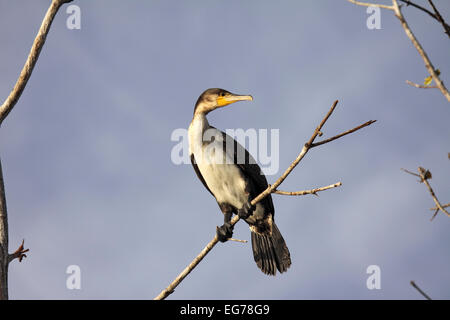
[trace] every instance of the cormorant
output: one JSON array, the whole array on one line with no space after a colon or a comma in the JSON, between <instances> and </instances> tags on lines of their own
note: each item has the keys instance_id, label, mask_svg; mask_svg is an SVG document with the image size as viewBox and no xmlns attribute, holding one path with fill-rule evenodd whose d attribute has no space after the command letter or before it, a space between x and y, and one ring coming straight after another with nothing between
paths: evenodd
<instances>
[{"instance_id":1,"label":"cormorant","mask_svg":"<svg viewBox=\"0 0 450 320\"><path fill-rule=\"evenodd\" d=\"M282 236L274 221L274 209L271 194L254 206L250 204L251 200L265 190L268 186L266 178L255 160L244 147L227 134L209 125L206 115L216 109L240 101L254 99L249 95L237 95L218 88L204 90L196 102L193 118L188 129L189 141L189 151L192 164L197 175L206 188L215 198L224 216L224 224L216 229L219 241L224 242L231 238L233 230L230 223L233 212L248 223L251 231L252 248L255 262L264 273L270 275L275 275L277 270L281 273L286 271L291 265L290 253Z\"/></svg>"}]
</instances>

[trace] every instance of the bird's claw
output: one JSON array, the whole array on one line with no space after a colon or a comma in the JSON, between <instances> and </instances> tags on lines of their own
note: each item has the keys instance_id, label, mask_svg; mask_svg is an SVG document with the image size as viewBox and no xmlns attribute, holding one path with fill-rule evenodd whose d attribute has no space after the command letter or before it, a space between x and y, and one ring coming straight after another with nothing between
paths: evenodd
<instances>
[{"instance_id":1,"label":"bird's claw","mask_svg":"<svg viewBox=\"0 0 450 320\"><path fill-rule=\"evenodd\" d=\"M225 222L221 227L216 227L216 231L218 239L221 242L225 242L230 238L232 237L233 232L233 228L229 222Z\"/></svg>"},{"instance_id":2,"label":"bird's claw","mask_svg":"<svg viewBox=\"0 0 450 320\"><path fill-rule=\"evenodd\" d=\"M23 240L20 246L14 253L9 255L9 260L10 262L15 259L18 259L20 263L23 259L24 258L28 257L27 256L25 253L29 251L29 249L24 249L24 240Z\"/></svg>"}]
</instances>

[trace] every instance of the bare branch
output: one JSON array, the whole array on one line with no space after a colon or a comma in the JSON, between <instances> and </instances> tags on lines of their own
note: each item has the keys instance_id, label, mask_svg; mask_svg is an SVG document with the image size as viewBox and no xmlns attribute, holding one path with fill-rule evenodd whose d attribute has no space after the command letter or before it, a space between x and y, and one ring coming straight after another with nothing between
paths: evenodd
<instances>
[{"instance_id":1,"label":"bare branch","mask_svg":"<svg viewBox=\"0 0 450 320\"><path fill-rule=\"evenodd\" d=\"M445 208L450 207L450 203L448 203L440 206L443 208ZM440 208L436 207L432 207L434 208L430 208L430 210L437 210Z\"/></svg>"},{"instance_id":2,"label":"bare branch","mask_svg":"<svg viewBox=\"0 0 450 320\"><path fill-rule=\"evenodd\" d=\"M418 167L418 170L419 174L417 174L402 168L402 170L408 173L409 174L416 176L420 178L419 182L424 183L427 187L436 205L436 208L432 208L432 210L436 210L436 211L431 219L432 220L433 220L439 210L446 214L446 215L450 217L450 213L445 210L444 207L446 206L442 206L439 201L428 181L428 180L432 178L431 172L421 167Z\"/></svg>"},{"instance_id":3,"label":"bare branch","mask_svg":"<svg viewBox=\"0 0 450 320\"><path fill-rule=\"evenodd\" d=\"M406 169L402 168L400 169L407 173L418 177L420 178L422 177L418 174L412 172ZM420 180L419 182L421 182Z\"/></svg>"},{"instance_id":4,"label":"bare branch","mask_svg":"<svg viewBox=\"0 0 450 320\"><path fill-rule=\"evenodd\" d=\"M430 222L434 220L434 219L437 215L439 211L439 209L436 209L433 215L430 219Z\"/></svg>"},{"instance_id":5,"label":"bare branch","mask_svg":"<svg viewBox=\"0 0 450 320\"><path fill-rule=\"evenodd\" d=\"M415 83L408 80L406 80L406 83L412 86L417 88L428 89L438 89L438 86L436 85L424 85Z\"/></svg>"},{"instance_id":6,"label":"bare branch","mask_svg":"<svg viewBox=\"0 0 450 320\"><path fill-rule=\"evenodd\" d=\"M317 136L322 134L321 129L336 108L338 101L336 100L321 122L314 131L313 135L303 147L298 156L278 179L274 184L268 186L268 188L251 201L251 205L254 205L276 190L277 188L287 177L303 158L311 148ZM175 279L168 287L161 291L159 295L154 298L154 300L160 300L164 299L174 292L175 289L184 279L203 259L212 249L218 242L218 238L216 234L214 237L194 259ZM230 223L232 227L241 219L236 214L232 219Z\"/></svg>"},{"instance_id":7,"label":"bare branch","mask_svg":"<svg viewBox=\"0 0 450 320\"><path fill-rule=\"evenodd\" d=\"M44 18L37 35L34 41L25 64L13 89L5 101L0 107L0 125L5 119L17 103L29 79L44 44L52 22L60 6L73 0L53 0ZM26 255L24 254L28 249L24 250L22 245L17 251L10 255L8 253L8 225L6 201L3 177L0 164L0 300L8 300L8 265L13 259L18 258L20 262Z\"/></svg>"},{"instance_id":8,"label":"bare branch","mask_svg":"<svg viewBox=\"0 0 450 320\"><path fill-rule=\"evenodd\" d=\"M316 147L323 144L330 142L348 134L352 133L356 131L372 124L377 121L375 120L370 120L365 123L354 128L346 131L342 133L328 139L312 144L311 148Z\"/></svg>"},{"instance_id":9,"label":"bare branch","mask_svg":"<svg viewBox=\"0 0 450 320\"><path fill-rule=\"evenodd\" d=\"M426 13L432 17L434 19L441 23L444 28L445 33L450 37L450 27L444 20L434 5L434 3L430 0L429 1L429 2L433 9L435 13L432 12L427 9L408 0L399 0L418 9Z\"/></svg>"},{"instance_id":10,"label":"bare branch","mask_svg":"<svg viewBox=\"0 0 450 320\"><path fill-rule=\"evenodd\" d=\"M423 7L412 2L413 1L405 0L399 0L404 3L408 6L410 5L426 13L432 17L434 19L438 21L439 21L437 17L434 13Z\"/></svg>"},{"instance_id":11,"label":"bare branch","mask_svg":"<svg viewBox=\"0 0 450 320\"><path fill-rule=\"evenodd\" d=\"M273 193L276 194L292 196L297 196L310 194L317 195L317 191L318 192L322 191L341 186L342 184L343 183L339 182L328 186L317 188L309 190L298 191L292 192L277 190L273 190L272 194Z\"/></svg>"},{"instance_id":12,"label":"bare branch","mask_svg":"<svg viewBox=\"0 0 450 320\"><path fill-rule=\"evenodd\" d=\"M450 103L450 93L447 89L442 81L437 74L433 65L428 57L428 56L412 32L404 17L398 4L397 0L392 0L395 16L399 19L402 26L406 34L413 44L417 51L418 51L424 62L425 66L429 73L431 75L437 86L444 96Z\"/></svg>"},{"instance_id":13,"label":"bare branch","mask_svg":"<svg viewBox=\"0 0 450 320\"><path fill-rule=\"evenodd\" d=\"M362 6L371 7L377 7L386 9L390 10L394 10L393 6L386 5L373 3L369 3L352 0L346 0L354 4Z\"/></svg>"},{"instance_id":14,"label":"bare branch","mask_svg":"<svg viewBox=\"0 0 450 320\"><path fill-rule=\"evenodd\" d=\"M449 216L450 216L450 212L449 214L442 206L436 196L428 181L428 179L431 179L431 173L427 170L426 170L421 167L419 167L418 170L419 173L422 181L427 187L435 203L437 208Z\"/></svg>"},{"instance_id":15,"label":"bare branch","mask_svg":"<svg viewBox=\"0 0 450 320\"><path fill-rule=\"evenodd\" d=\"M433 0L428 0L428 1L432 7L435 13L436 19L440 22L444 29L444 31L449 37L450 39L450 27L444 20L440 13L437 9L432 1Z\"/></svg>"},{"instance_id":16,"label":"bare branch","mask_svg":"<svg viewBox=\"0 0 450 320\"><path fill-rule=\"evenodd\" d=\"M247 240L243 240L232 238L230 238L226 240L231 241L243 243L248 243L248 242Z\"/></svg>"},{"instance_id":17,"label":"bare branch","mask_svg":"<svg viewBox=\"0 0 450 320\"><path fill-rule=\"evenodd\" d=\"M435 82L437 87L448 101L450 102L450 93L437 73L433 65L422 47L412 32L405 19L398 4L397 0L392 0L392 6L379 4L362 2L353 0L346 0L354 4L362 6L373 6L386 9L393 10L396 16L400 21L403 28L406 34L413 44L417 51L418 51L424 62L425 66L432 78ZM439 21L443 24L445 29L447 30L448 25L443 21L442 16L440 20L437 14L433 14L427 10L410 2L402 1L412 5L426 12ZM415 84L409 83L408 84L415 86ZM422 86L416 85L420 88Z\"/></svg>"},{"instance_id":18,"label":"bare branch","mask_svg":"<svg viewBox=\"0 0 450 320\"><path fill-rule=\"evenodd\" d=\"M0 125L15 106L21 95L31 75L35 65L39 57L39 55L44 44L52 22L58 10L62 4L73 1L71 0L53 0L44 18L40 28L29 53L28 57L17 81L13 89L5 101L0 107Z\"/></svg>"},{"instance_id":19,"label":"bare branch","mask_svg":"<svg viewBox=\"0 0 450 320\"><path fill-rule=\"evenodd\" d=\"M411 281L410 284L422 295L428 300L432 300L422 289L421 290L414 281Z\"/></svg>"},{"instance_id":20,"label":"bare branch","mask_svg":"<svg viewBox=\"0 0 450 320\"><path fill-rule=\"evenodd\" d=\"M8 267L9 263L8 258L8 227L7 210L3 176L1 162L0 163L0 300L8 300Z\"/></svg>"}]
</instances>

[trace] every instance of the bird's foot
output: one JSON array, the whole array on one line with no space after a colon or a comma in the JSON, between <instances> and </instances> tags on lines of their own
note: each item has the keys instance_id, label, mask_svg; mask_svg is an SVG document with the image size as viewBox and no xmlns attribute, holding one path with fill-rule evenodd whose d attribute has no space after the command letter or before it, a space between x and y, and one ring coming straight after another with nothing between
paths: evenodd
<instances>
[{"instance_id":1,"label":"bird's foot","mask_svg":"<svg viewBox=\"0 0 450 320\"><path fill-rule=\"evenodd\" d=\"M216 227L216 231L218 239L221 242L225 242L230 238L232 237L233 232L233 228L229 222L225 222L221 227Z\"/></svg>"},{"instance_id":2,"label":"bird's foot","mask_svg":"<svg viewBox=\"0 0 450 320\"><path fill-rule=\"evenodd\" d=\"M22 243L18 249L13 253L8 255L8 261L10 262L15 259L18 259L20 263L24 257L25 259L27 256L25 253L29 251L29 249L24 249L24 241L23 239Z\"/></svg>"},{"instance_id":3,"label":"bird's foot","mask_svg":"<svg viewBox=\"0 0 450 320\"><path fill-rule=\"evenodd\" d=\"M246 202L241 208L237 210L238 215L240 219L244 219L244 220L248 218L256 208L255 206L252 206L250 202Z\"/></svg>"}]
</instances>

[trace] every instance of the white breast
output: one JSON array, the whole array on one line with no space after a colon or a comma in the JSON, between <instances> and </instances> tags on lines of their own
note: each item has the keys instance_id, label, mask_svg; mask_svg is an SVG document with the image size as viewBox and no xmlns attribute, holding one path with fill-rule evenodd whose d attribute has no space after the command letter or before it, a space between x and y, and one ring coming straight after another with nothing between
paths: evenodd
<instances>
[{"instance_id":1,"label":"white breast","mask_svg":"<svg viewBox=\"0 0 450 320\"><path fill-rule=\"evenodd\" d=\"M210 128L205 116L196 116L189 127L189 144L190 154L194 154L198 167L207 185L216 198L219 203L226 202L237 208L241 208L243 204L249 200L248 195L245 191L245 182L239 168L233 164L233 156L232 149L228 149L229 153L223 150L223 137L221 132L216 129ZM209 128L205 135L203 135L205 128ZM203 143L204 137L206 143Z\"/></svg>"}]
</instances>

